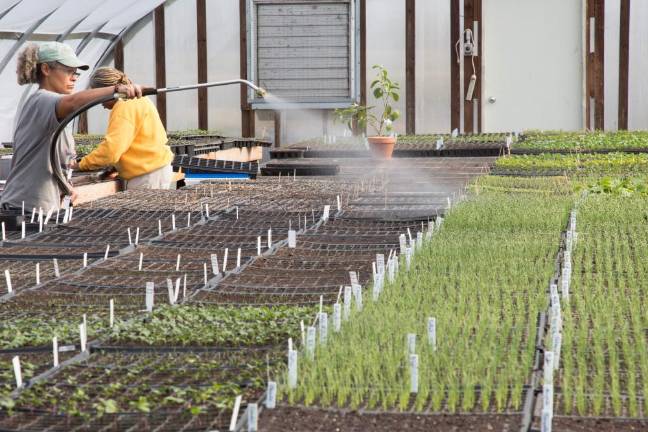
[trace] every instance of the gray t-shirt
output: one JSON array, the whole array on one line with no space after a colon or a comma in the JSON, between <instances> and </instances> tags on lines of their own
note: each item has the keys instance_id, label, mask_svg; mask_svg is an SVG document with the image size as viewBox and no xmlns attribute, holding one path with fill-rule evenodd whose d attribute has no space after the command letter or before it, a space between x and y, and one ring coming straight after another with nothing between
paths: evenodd
<instances>
[{"instance_id":1,"label":"gray t-shirt","mask_svg":"<svg viewBox=\"0 0 648 432\"><path fill-rule=\"evenodd\" d=\"M12 167L4 190L0 199L0 203L6 203L14 207L21 207L24 200L25 211L42 208L45 213L50 209L58 209L61 204L61 193L53 175L49 159L49 150L51 137L60 123L56 116L56 106L62 95L47 90L39 89L26 101L19 115L14 135L14 152L12 160ZM76 156L74 141L70 127L66 127L58 142L58 150L61 163L67 163Z\"/></svg>"}]
</instances>

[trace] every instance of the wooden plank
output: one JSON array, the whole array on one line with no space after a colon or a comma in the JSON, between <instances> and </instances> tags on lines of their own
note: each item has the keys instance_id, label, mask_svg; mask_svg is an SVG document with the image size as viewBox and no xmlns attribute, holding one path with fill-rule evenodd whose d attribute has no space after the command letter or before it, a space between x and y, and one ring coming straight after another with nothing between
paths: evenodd
<instances>
[{"instance_id":1,"label":"wooden plank","mask_svg":"<svg viewBox=\"0 0 648 432\"><path fill-rule=\"evenodd\" d=\"M113 54L114 60L114 67L120 71L124 71L124 52L123 41L120 37L115 45Z\"/></svg>"},{"instance_id":2,"label":"wooden plank","mask_svg":"<svg viewBox=\"0 0 648 432\"><path fill-rule=\"evenodd\" d=\"M163 4L155 8L154 17L155 49L156 69L156 88L166 88L166 83L165 30L165 21L164 4ZM167 113L166 94L159 94L156 96L157 104L157 108L162 122L165 127L167 126Z\"/></svg>"},{"instance_id":3,"label":"wooden plank","mask_svg":"<svg viewBox=\"0 0 648 432\"><path fill-rule=\"evenodd\" d=\"M595 83L595 129L604 130L605 126L604 122L605 100L604 84L605 76L604 72L605 44L605 0L595 0L596 11L595 34L595 58L594 62L596 80Z\"/></svg>"},{"instance_id":4,"label":"wooden plank","mask_svg":"<svg viewBox=\"0 0 648 432\"><path fill-rule=\"evenodd\" d=\"M281 147L281 122L282 112L280 111L274 111L274 147L277 148Z\"/></svg>"},{"instance_id":5,"label":"wooden plank","mask_svg":"<svg viewBox=\"0 0 648 432\"><path fill-rule=\"evenodd\" d=\"M240 76L244 79L248 79L248 64L247 57L248 53L247 40L247 21L246 6L247 0L239 0L239 17L240 25L239 30L240 52ZM242 137L254 137L255 133L255 115L248 102L247 97L247 86L241 84L240 93L242 123L242 129L241 133Z\"/></svg>"},{"instance_id":6,"label":"wooden plank","mask_svg":"<svg viewBox=\"0 0 648 432\"><path fill-rule=\"evenodd\" d=\"M197 56L198 82L201 83L207 82L208 78L207 51L207 33L206 4L206 0L196 0L197 32ZM204 130L208 129L208 88L200 88L198 91L198 128Z\"/></svg>"},{"instance_id":7,"label":"wooden plank","mask_svg":"<svg viewBox=\"0 0 648 432\"><path fill-rule=\"evenodd\" d=\"M416 0L406 0L406 57L406 82L405 86L406 94L406 134L411 135L416 134Z\"/></svg>"},{"instance_id":8,"label":"wooden plank","mask_svg":"<svg viewBox=\"0 0 648 432\"><path fill-rule=\"evenodd\" d=\"M458 129L460 125L460 66L457 60L456 46L455 45L459 37L460 28L459 27L460 22L459 17L459 0L451 0L450 13L450 45L451 67L451 86L450 90L451 94L451 129Z\"/></svg>"},{"instance_id":9,"label":"wooden plank","mask_svg":"<svg viewBox=\"0 0 648 432\"><path fill-rule=\"evenodd\" d=\"M620 26L619 73L619 96L618 119L618 129L628 130L629 82L629 44L630 22L630 0L621 0Z\"/></svg>"}]
</instances>

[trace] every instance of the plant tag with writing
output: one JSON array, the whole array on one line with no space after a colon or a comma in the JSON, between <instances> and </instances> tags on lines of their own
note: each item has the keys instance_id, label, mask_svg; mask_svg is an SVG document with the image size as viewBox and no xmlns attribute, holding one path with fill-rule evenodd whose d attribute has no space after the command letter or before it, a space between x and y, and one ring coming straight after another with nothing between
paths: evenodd
<instances>
[{"instance_id":1,"label":"plant tag with writing","mask_svg":"<svg viewBox=\"0 0 648 432\"><path fill-rule=\"evenodd\" d=\"M145 294L145 299L146 311L150 313L153 311L154 301L154 283L152 282L148 282L146 283Z\"/></svg>"}]
</instances>

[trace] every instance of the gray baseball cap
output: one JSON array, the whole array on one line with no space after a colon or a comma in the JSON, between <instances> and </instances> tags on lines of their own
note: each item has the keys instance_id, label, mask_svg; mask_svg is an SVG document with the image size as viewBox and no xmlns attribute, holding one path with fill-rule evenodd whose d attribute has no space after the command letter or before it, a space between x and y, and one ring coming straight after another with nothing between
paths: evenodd
<instances>
[{"instance_id":1,"label":"gray baseball cap","mask_svg":"<svg viewBox=\"0 0 648 432\"><path fill-rule=\"evenodd\" d=\"M39 45L38 56L38 62L41 63L51 62L55 61L69 67L82 69L83 70L88 70L89 66L80 60L76 55L73 49L68 45L58 42L47 42Z\"/></svg>"}]
</instances>

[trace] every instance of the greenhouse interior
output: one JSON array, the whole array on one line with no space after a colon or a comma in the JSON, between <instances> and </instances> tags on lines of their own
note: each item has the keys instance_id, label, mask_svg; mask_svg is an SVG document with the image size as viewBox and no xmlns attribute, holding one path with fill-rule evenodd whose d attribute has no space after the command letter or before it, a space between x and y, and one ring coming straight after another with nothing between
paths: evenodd
<instances>
[{"instance_id":1,"label":"greenhouse interior","mask_svg":"<svg viewBox=\"0 0 648 432\"><path fill-rule=\"evenodd\" d=\"M293 431L306 432L411 431L648 432L648 138L648 0L0 0L0 431Z\"/></svg>"}]
</instances>

